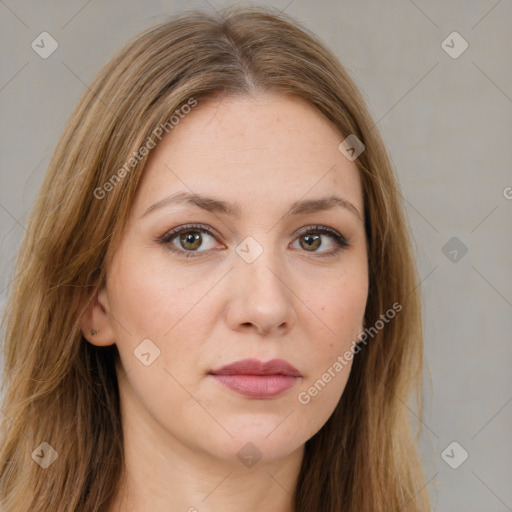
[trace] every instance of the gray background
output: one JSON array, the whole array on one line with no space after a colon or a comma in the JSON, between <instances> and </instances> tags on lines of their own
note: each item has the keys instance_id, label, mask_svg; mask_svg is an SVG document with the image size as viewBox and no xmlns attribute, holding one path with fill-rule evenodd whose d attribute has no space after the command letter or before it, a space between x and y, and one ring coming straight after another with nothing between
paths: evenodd
<instances>
[{"instance_id":1,"label":"gray background","mask_svg":"<svg viewBox=\"0 0 512 512\"><path fill-rule=\"evenodd\" d=\"M512 120L512 6L510 0L452 1L391 0L386 2L370 1L284 0L271 3L310 27L336 53L362 91L388 147L406 200L407 214L414 235L424 302L426 357L432 383L426 377L424 430L421 445L427 486L436 511L493 512L512 511L512 375L511 368L512 342L512 207L511 136ZM12 264L24 232L28 213L33 204L52 153L71 111L97 72L129 38L184 8L219 9L228 1L70 1L0 0L2 63L0 85L1 130L0 217L0 307L12 280ZM31 47L31 42L43 31L50 33L60 46L48 59L42 59ZM469 43L469 48L455 60L446 53L441 43L455 30ZM455 470L442 457L443 450L454 441L444 458L453 465L459 464L465 449L470 456ZM449 40L455 51L462 46Z\"/></svg>"}]
</instances>

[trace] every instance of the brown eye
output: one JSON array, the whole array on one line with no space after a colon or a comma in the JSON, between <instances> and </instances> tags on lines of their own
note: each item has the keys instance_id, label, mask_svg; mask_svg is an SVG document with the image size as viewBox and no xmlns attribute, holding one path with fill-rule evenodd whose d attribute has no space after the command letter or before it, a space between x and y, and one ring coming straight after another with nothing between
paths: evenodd
<instances>
[{"instance_id":1,"label":"brown eye","mask_svg":"<svg viewBox=\"0 0 512 512\"><path fill-rule=\"evenodd\" d=\"M347 239L337 231L327 226L309 226L301 230L298 235L293 244L298 244L300 249L320 257L324 257L335 256L341 250L349 246Z\"/></svg>"},{"instance_id":2,"label":"brown eye","mask_svg":"<svg viewBox=\"0 0 512 512\"><path fill-rule=\"evenodd\" d=\"M159 237L157 241L179 256L191 257L192 256L201 256L209 250L216 248L216 241L215 234L208 228L201 225L185 225L172 230Z\"/></svg>"},{"instance_id":3,"label":"brown eye","mask_svg":"<svg viewBox=\"0 0 512 512\"><path fill-rule=\"evenodd\" d=\"M183 249L190 250L196 250L201 246L202 242L202 234L198 231L190 231L179 234L179 241Z\"/></svg>"},{"instance_id":4,"label":"brown eye","mask_svg":"<svg viewBox=\"0 0 512 512\"><path fill-rule=\"evenodd\" d=\"M315 235L307 234L299 237L301 247L302 247L308 251L312 250L313 252L321 246L321 236L316 234Z\"/></svg>"}]
</instances>

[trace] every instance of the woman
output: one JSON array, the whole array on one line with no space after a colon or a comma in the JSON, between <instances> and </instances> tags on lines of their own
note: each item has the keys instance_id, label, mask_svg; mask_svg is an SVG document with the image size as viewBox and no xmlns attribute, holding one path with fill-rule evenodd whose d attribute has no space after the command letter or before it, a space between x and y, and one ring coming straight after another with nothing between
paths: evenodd
<instances>
[{"instance_id":1,"label":"woman","mask_svg":"<svg viewBox=\"0 0 512 512\"><path fill-rule=\"evenodd\" d=\"M24 240L7 309L0 483L2 508L11 511L213 511L427 511L429 506L405 403L411 390L420 388L422 361L421 318L415 267L399 194L386 151L358 90L331 52L297 23L267 8L231 9L216 17L193 11L149 30L122 49L99 74L75 110L53 156Z\"/></svg>"}]
</instances>

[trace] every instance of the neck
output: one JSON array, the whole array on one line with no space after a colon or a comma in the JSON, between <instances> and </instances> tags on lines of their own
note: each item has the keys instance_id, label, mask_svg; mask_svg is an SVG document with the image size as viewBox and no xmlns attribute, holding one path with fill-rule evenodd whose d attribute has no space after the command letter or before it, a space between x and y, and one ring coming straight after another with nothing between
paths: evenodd
<instances>
[{"instance_id":1,"label":"neck","mask_svg":"<svg viewBox=\"0 0 512 512\"><path fill-rule=\"evenodd\" d=\"M242 510L249 512L294 512L294 496L304 451L304 445L281 459L262 459L251 467L247 467L236 458L220 458L182 442L163 428L142 408L135 401L121 397L123 424L124 467L119 489L110 512L236 512ZM130 393L126 388L121 394Z\"/></svg>"}]
</instances>

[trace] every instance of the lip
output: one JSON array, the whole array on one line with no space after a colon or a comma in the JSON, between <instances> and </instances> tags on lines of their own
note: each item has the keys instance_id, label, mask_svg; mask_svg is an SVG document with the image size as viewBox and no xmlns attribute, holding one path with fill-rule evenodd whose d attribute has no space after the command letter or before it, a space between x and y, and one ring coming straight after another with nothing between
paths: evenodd
<instances>
[{"instance_id":1,"label":"lip","mask_svg":"<svg viewBox=\"0 0 512 512\"><path fill-rule=\"evenodd\" d=\"M298 369L283 359L275 359L265 362L260 361L256 359L243 359L235 362L209 372L210 375L221 384L242 395L258 399L272 398L280 395L295 385L302 376Z\"/></svg>"}]
</instances>

